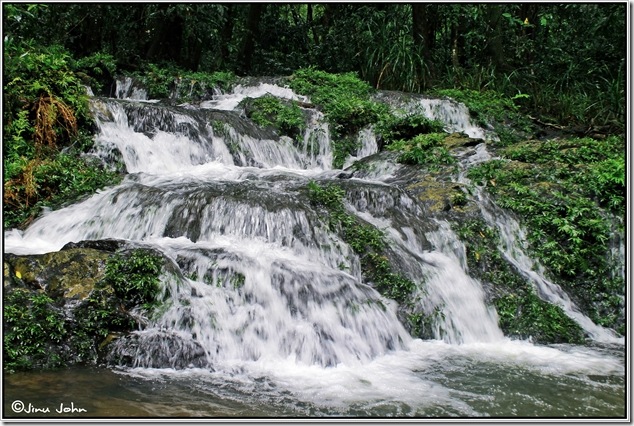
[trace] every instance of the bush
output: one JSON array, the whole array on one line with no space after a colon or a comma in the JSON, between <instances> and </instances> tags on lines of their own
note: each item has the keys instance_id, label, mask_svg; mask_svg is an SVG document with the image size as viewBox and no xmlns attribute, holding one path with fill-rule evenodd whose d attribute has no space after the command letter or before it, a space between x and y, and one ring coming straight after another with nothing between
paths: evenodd
<instances>
[{"instance_id":1,"label":"bush","mask_svg":"<svg viewBox=\"0 0 634 426\"><path fill-rule=\"evenodd\" d=\"M53 368L61 366L64 361L60 352L52 349L62 341L67 333L63 314L53 307L53 300L45 294L38 293L23 289L16 289L6 295L3 303L4 337L3 343L4 351L3 361L5 370L10 372L34 368Z\"/></svg>"},{"instance_id":2,"label":"bush","mask_svg":"<svg viewBox=\"0 0 634 426\"><path fill-rule=\"evenodd\" d=\"M355 73L332 74L312 68L297 70L290 78L289 85L296 93L309 96L312 102L319 106L323 111L330 125L333 145L333 167L342 167L348 155L353 154L358 147L354 139L356 135L363 127L374 123L380 120L389 113L389 106L371 100L370 96L373 90L367 83L359 79Z\"/></svg>"},{"instance_id":3,"label":"bush","mask_svg":"<svg viewBox=\"0 0 634 426\"><path fill-rule=\"evenodd\" d=\"M401 152L398 161L406 164L431 166L432 169L441 164L454 164L456 161L446 148L441 144L447 135L446 133L432 133L428 134L421 134L409 140L402 140L394 141L386 148L393 151Z\"/></svg>"},{"instance_id":4,"label":"bush","mask_svg":"<svg viewBox=\"0 0 634 426\"><path fill-rule=\"evenodd\" d=\"M92 145L91 135L93 122L88 107L88 98L82 77L75 67L96 68L99 61L112 65L105 56L99 55L77 62L60 46L35 47L26 42L6 42L4 50L5 65L4 112L5 133L3 146L4 166L4 227L23 226L37 215L43 207L56 207L117 180L116 175L91 165L78 157ZM63 147L66 153L59 153Z\"/></svg>"},{"instance_id":5,"label":"bush","mask_svg":"<svg viewBox=\"0 0 634 426\"><path fill-rule=\"evenodd\" d=\"M162 270L163 261L161 257L149 251L140 249L132 251L129 255L125 256L121 254L116 255L107 262L105 276L105 283L111 285L117 297L123 300L128 307L139 305L153 306L157 301L157 295L159 291L159 277Z\"/></svg>"},{"instance_id":6,"label":"bush","mask_svg":"<svg viewBox=\"0 0 634 426\"><path fill-rule=\"evenodd\" d=\"M247 117L260 126L265 127L273 127L281 134L296 139L301 136L306 127L305 118L301 109L295 104L288 105L278 98L272 95L268 94L257 98L246 98L240 103L245 109Z\"/></svg>"}]
</instances>

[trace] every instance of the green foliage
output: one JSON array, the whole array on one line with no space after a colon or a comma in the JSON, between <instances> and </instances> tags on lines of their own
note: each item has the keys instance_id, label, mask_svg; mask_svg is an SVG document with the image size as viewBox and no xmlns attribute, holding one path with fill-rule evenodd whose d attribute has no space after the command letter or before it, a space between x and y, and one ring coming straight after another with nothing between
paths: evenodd
<instances>
[{"instance_id":1,"label":"green foliage","mask_svg":"<svg viewBox=\"0 0 634 426\"><path fill-rule=\"evenodd\" d=\"M399 162L407 164L431 166L432 170L436 166L443 164L454 164L456 161L446 148L441 144L447 135L446 133L431 133L429 134L421 134L409 140L397 140L388 145L387 149L401 153L398 159Z\"/></svg>"},{"instance_id":2,"label":"green foliage","mask_svg":"<svg viewBox=\"0 0 634 426\"><path fill-rule=\"evenodd\" d=\"M358 146L351 138L356 138L357 132L366 126L378 121L388 113L388 106L370 99L372 89L367 83L359 79L355 73L332 74L312 68L306 68L296 71L290 78L289 85L297 93L311 97L312 102L319 106L323 111L331 127L331 131L334 157L332 166L337 168L343 165L348 155L354 153Z\"/></svg>"},{"instance_id":3,"label":"green foliage","mask_svg":"<svg viewBox=\"0 0 634 426\"><path fill-rule=\"evenodd\" d=\"M501 297L494 301L499 318L500 327L509 334L523 338L530 338L537 343L574 343L579 344L584 342L583 333L581 327L571 319L567 317L561 308L555 305L545 302L537 297L533 291L528 291L520 296L512 294Z\"/></svg>"},{"instance_id":4,"label":"green foliage","mask_svg":"<svg viewBox=\"0 0 634 426\"><path fill-rule=\"evenodd\" d=\"M377 88L413 92L419 92L428 85L429 67L425 60L424 46L412 38L412 33L410 11L405 8L398 8L392 13L374 14L366 19L367 25L362 35L374 42L366 44L362 52L361 75Z\"/></svg>"},{"instance_id":5,"label":"green foliage","mask_svg":"<svg viewBox=\"0 0 634 426\"><path fill-rule=\"evenodd\" d=\"M5 42L14 43L31 40L38 45L60 44L80 58L97 52L112 55L121 70L138 70L145 60L155 63L169 63L188 71L239 71L252 75L288 75L300 67L312 66L333 73L357 72L375 88L416 91L432 88L495 90L515 100L536 115L566 126L573 124L608 126L615 131L625 131L627 64L625 59L627 4L463 3L417 5L409 3L373 4L302 3L261 5L204 3L196 4L103 4L95 8L88 4L7 4L3 5Z\"/></svg>"},{"instance_id":6,"label":"green foliage","mask_svg":"<svg viewBox=\"0 0 634 426\"><path fill-rule=\"evenodd\" d=\"M564 287L577 297L595 323L608 324L612 327L619 327L622 315L609 315L610 321L604 316L608 312L622 312L621 299L608 296L623 293L616 288L619 284L608 279L613 268L608 255L611 229L609 212L623 218L625 214L624 196L623 139L614 137L602 141L583 139L557 140L542 142L533 141L509 146L502 153L513 161L497 160L485 163L469 170L468 177L477 183L485 183L500 205L517 213L526 229L531 251Z\"/></svg>"},{"instance_id":7,"label":"green foliage","mask_svg":"<svg viewBox=\"0 0 634 426\"><path fill-rule=\"evenodd\" d=\"M59 351L51 350L63 340L67 332L63 314L53 306L53 300L45 294L34 292L24 289L16 289L6 294L3 305L3 321L4 327L3 346L4 350L3 361L5 371L11 372L34 368L54 368L62 365L63 360Z\"/></svg>"},{"instance_id":8,"label":"green foliage","mask_svg":"<svg viewBox=\"0 0 634 426\"><path fill-rule=\"evenodd\" d=\"M245 108L247 116L257 124L263 127L273 127L281 134L296 139L301 136L306 127L305 118L301 109L295 104L288 105L278 98L272 95L268 94L257 98L246 98L240 103Z\"/></svg>"},{"instance_id":9,"label":"green foliage","mask_svg":"<svg viewBox=\"0 0 634 426\"><path fill-rule=\"evenodd\" d=\"M77 76L81 78L83 83L90 86L95 93L103 92L106 87L112 82L113 78L117 71L117 64L114 57L108 53L98 52L74 61L74 66Z\"/></svg>"},{"instance_id":10,"label":"green foliage","mask_svg":"<svg viewBox=\"0 0 634 426\"><path fill-rule=\"evenodd\" d=\"M161 66L150 63L140 72L135 73L147 88L149 97L156 99L163 99L172 97L178 101L188 101L197 100L213 94L214 89L224 90L225 91L230 89L236 81L235 75L230 72L219 72L208 73L188 71L172 64Z\"/></svg>"},{"instance_id":11,"label":"green foliage","mask_svg":"<svg viewBox=\"0 0 634 426\"><path fill-rule=\"evenodd\" d=\"M475 120L477 124L485 128L492 125L500 138L500 142L502 146L518 141L521 137L515 129L522 131L530 131L532 127L532 123L525 115L520 113L519 107L514 101L519 98L516 96L512 98L494 90L475 90L465 89L461 90L455 89L440 89L433 92L437 95L449 97L466 105L471 115Z\"/></svg>"},{"instance_id":12,"label":"green foliage","mask_svg":"<svg viewBox=\"0 0 634 426\"><path fill-rule=\"evenodd\" d=\"M389 144L393 141L401 139L411 139L421 134L436 133L441 133L444 129L444 124L437 120L433 120L428 118L422 114L389 114L382 116L381 121L375 126L375 132L380 135L385 144Z\"/></svg>"},{"instance_id":13,"label":"green foliage","mask_svg":"<svg viewBox=\"0 0 634 426\"><path fill-rule=\"evenodd\" d=\"M126 306L146 305L149 307L156 305L160 287L159 285L160 281L159 277L162 271L163 262L161 257L150 251L141 249L137 249L126 255L118 254L111 258L106 265L105 278L105 283L112 286L117 297L123 300Z\"/></svg>"},{"instance_id":14,"label":"green foliage","mask_svg":"<svg viewBox=\"0 0 634 426\"><path fill-rule=\"evenodd\" d=\"M86 90L81 79L77 75L73 67L75 62L68 52L59 46L42 47L21 43L7 43L4 47L4 103L5 113L4 120L5 124L10 124L13 118L23 110L31 110L39 97L45 95L61 99L73 112L80 123L91 123L88 107ZM63 146L69 144L69 140L62 142ZM34 124L37 117L32 117ZM55 131L60 132L60 128Z\"/></svg>"},{"instance_id":15,"label":"green foliage","mask_svg":"<svg viewBox=\"0 0 634 426\"><path fill-rule=\"evenodd\" d=\"M424 339L429 339L434 338L434 328L439 321L443 321L445 317L441 307L437 306L429 315L422 312L416 312L408 315L407 320L410 326L412 335Z\"/></svg>"},{"instance_id":16,"label":"green foliage","mask_svg":"<svg viewBox=\"0 0 634 426\"><path fill-rule=\"evenodd\" d=\"M5 43L4 52L5 63L4 110L5 133L3 146L4 174L4 227L20 226L37 216L43 207L57 207L80 196L117 181L117 176L79 158L80 154L92 145L91 133L92 119L89 113L84 80L93 78L77 70L82 69L91 73L101 62L106 68L114 66L107 57L98 54L77 62L60 46L41 47L24 42L12 42ZM60 153L60 147L65 147L65 153Z\"/></svg>"},{"instance_id":17,"label":"green foliage","mask_svg":"<svg viewBox=\"0 0 634 426\"><path fill-rule=\"evenodd\" d=\"M107 343L113 333L128 332L136 326L136 321L129 313L130 309L139 306L149 309L156 308L158 302L159 278L163 263L161 257L147 250L138 249L126 254L117 254L108 259L104 277L91 292L88 298L69 311L72 315L66 315L56 304L64 301L54 301L47 294L20 288L7 291L4 300L4 352L5 370L10 372L38 368L54 368L77 362L97 362L101 348ZM244 282L244 276L236 275L231 282L236 286Z\"/></svg>"},{"instance_id":18,"label":"green foliage","mask_svg":"<svg viewBox=\"0 0 634 426\"><path fill-rule=\"evenodd\" d=\"M53 157L43 160L34 159L28 161L26 156L9 158L5 160L4 227L16 227L28 222L38 215L43 207L58 208L68 202L75 201L79 197L91 193L105 186L117 183L121 178L117 173L106 170L98 165L93 165L77 155L60 153Z\"/></svg>"},{"instance_id":19,"label":"green foliage","mask_svg":"<svg viewBox=\"0 0 634 426\"><path fill-rule=\"evenodd\" d=\"M363 272L365 278L370 281L381 294L386 297L408 306L412 303L411 295L416 288L416 284L402 275L394 272L386 253L387 249L383 232L371 225L363 223L357 218L346 211L343 202L346 193L340 186L332 184L323 187L312 180L308 185L308 195L312 203L327 210L329 227L333 232L337 232L341 237L353 250L359 256Z\"/></svg>"},{"instance_id":20,"label":"green foliage","mask_svg":"<svg viewBox=\"0 0 634 426\"><path fill-rule=\"evenodd\" d=\"M530 337L535 343L582 343L584 338L582 330L578 324L566 316L561 308L541 300L535 293L531 283L517 273L502 256L498 248L499 238L497 231L480 220L466 220L455 225L458 236L465 243L469 272L483 281L492 285L494 296L492 300L498 314L500 328L506 335L526 339Z\"/></svg>"}]
</instances>

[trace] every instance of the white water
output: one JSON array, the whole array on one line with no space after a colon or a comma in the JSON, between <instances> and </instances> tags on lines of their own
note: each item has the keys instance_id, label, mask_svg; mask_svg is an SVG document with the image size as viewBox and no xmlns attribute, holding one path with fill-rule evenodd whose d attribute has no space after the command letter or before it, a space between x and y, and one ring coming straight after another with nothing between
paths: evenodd
<instances>
[{"instance_id":1,"label":"white water","mask_svg":"<svg viewBox=\"0 0 634 426\"><path fill-rule=\"evenodd\" d=\"M421 236L412 226L396 225L386 216L349 204L349 211L385 230L393 249L408 261L410 277L426 284L417 295L423 313L439 307L445 315L434 322L436 341L412 339L397 318L397 305L381 296L361 279L359 261L346 244L327 230L320 218L293 199L311 178L328 179L331 160L327 127L316 117L306 133L304 149L283 141L261 140L240 133L230 126L221 134L209 125L202 125L188 114L169 112L175 129L138 131L122 104L110 101L100 104L107 112L100 121L99 141L104 159L117 147L130 174L121 185L103 190L83 202L46 214L25 231L5 231L5 252L23 254L56 251L68 242L89 239L116 238L150 244L177 262L184 276L163 282L173 296L163 315L136 334L135 367L126 373L148 378L207 375L246 394L273 395L276 401L288 394L290 399L345 413L351 406L371 410L388 405L399 405L396 415L419 415L429 408L442 407L441 413L468 416L487 415L471 407L470 396L433 379L439 364L449 369L446 359L461 360L456 364L495 365L502 369L527 369L537 375L623 375L623 366L620 360L588 348L561 349L508 340L501 335L494 310L487 306L481 284L468 276L463 247L446 223L437 224L436 230L424 234L432 249L426 249ZM204 105L207 109L234 110L242 98L267 92L294 99L288 89L266 86L238 89ZM385 196L373 209L413 209L411 198ZM363 133L365 144L358 157L374 152L371 133ZM159 359L183 371L149 368ZM466 132L464 116L447 124ZM204 130L196 136L177 130L189 126ZM231 143L241 146L240 156L229 150ZM366 208L372 203L377 193L367 193ZM258 379L265 377L269 387L257 387ZM305 148L315 142L319 150Z\"/></svg>"}]
</instances>

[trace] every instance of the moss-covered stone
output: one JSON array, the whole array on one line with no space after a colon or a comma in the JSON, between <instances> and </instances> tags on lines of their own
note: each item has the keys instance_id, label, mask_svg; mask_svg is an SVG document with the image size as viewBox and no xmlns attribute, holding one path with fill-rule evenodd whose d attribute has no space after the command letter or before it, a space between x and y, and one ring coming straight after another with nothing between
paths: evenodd
<instances>
[{"instance_id":1,"label":"moss-covered stone","mask_svg":"<svg viewBox=\"0 0 634 426\"><path fill-rule=\"evenodd\" d=\"M27 288L44 290L53 299L61 298L68 299L73 298L81 300L86 299L95 286L104 277L105 264L110 255L94 249L71 249L40 255L34 255L15 257L11 256L9 261L12 265L15 277L21 280Z\"/></svg>"},{"instance_id":2,"label":"moss-covered stone","mask_svg":"<svg viewBox=\"0 0 634 426\"><path fill-rule=\"evenodd\" d=\"M58 367L79 363L98 363L106 356L113 341L138 327L138 318L130 315L132 309L145 304L145 309L151 309L159 291L159 276L171 268L169 264L157 251L127 247L123 241L88 242L84 248L81 244L71 244L59 251L40 255L28 255L22 256L7 254L4 263L4 358L6 371ZM104 250L90 247L100 247Z\"/></svg>"}]
</instances>

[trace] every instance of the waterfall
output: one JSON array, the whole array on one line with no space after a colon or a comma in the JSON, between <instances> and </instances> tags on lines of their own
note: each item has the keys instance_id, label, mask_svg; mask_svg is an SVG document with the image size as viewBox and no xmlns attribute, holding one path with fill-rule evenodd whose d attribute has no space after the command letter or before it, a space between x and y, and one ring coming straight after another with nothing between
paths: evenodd
<instances>
[{"instance_id":1,"label":"waterfall","mask_svg":"<svg viewBox=\"0 0 634 426\"><path fill-rule=\"evenodd\" d=\"M581 327L593 340L606 343L623 343L624 339L616 335L613 331L594 324L591 319L582 313L561 287L546 278L543 267L526 253L527 242L524 231L516 220L496 205L484 191L482 187L476 187L474 191L476 200L483 218L492 227L498 230L500 241L498 247L504 258L516 268L535 288L539 297L544 300L562 308L568 317L576 321ZM486 148L486 144L481 143L470 154L463 157L460 162L462 170L459 174L458 181L464 184L472 184L464 174L468 166L492 159Z\"/></svg>"},{"instance_id":2,"label":"waterfall","mask_svg":"<svg viewBox=\"0 0 634 426\"><path fill-rule=\"evenodd\" d=\"M173 105L151 100L127 78L118 83L115 99L93 98L90 103L99 129L93 154L111 168L117 163L128 173L121 183L106 188L77 203L44 214L24 231L5 230L5 252L20 254L56 252L69 242L115 238L158 249L172 262L176 273L162 277L163 290L170 296L153 319L113 343L107 361L143 378L168 373L210 377L213 389L230 389L243 396L258 395L260 405L283 406L291 398L309 415L317 413L370 413L374 415L481 415L471 402L472 393L455 384L455 367L468 371L475 362L479 377L486 377L494 363L505 371L531 369L533 376L557 374L622 374L620 361L580 350L540 347L503 337L494 308L488 304L482 284L469 275L464 248L447 221L434 219L419 201L394 184L402 165L378 161L360 175L333 170L329 128L320 111L306 108L307 129L296 141L255 126L237 107L242 99L270 94L290 100L311 102L287 88L269 84L239 87L197 105ZM346 191L344 208L350 215L383 231L388 253L396 271L416 284L408 309L430 319L432 339L425 341L411 337L401 306L381 295L363 274L361 256L329 226L328 219L310 203L305 187L312 181L337 184ZM481 213L502 235L501 252L536 285L542 297L563 307L595 340L611 342L616 338L581 315L563 292L546 279L524 251L520 227L478 191ZM417 98L407 104L433 118L444 120L449 131L467 132L471 137L490 137L489 132L472 124L464 107L452 101ZM378 153L372 127L359 132L360 149L345 164ZM491 158L484 143L462 160L464 166ZM614 257L622 255L615 240Z\"/></svg>"},{"instance_id":3,"label":"waterfall","mask_svg":"<svg viewBox=\"0 0 634 426\"><path fill-rule=\"evenodd\" d=\"M515 220L493 204L489 198L479 189L476 196L483 216L490 226L494 227L498 230L500 238L499 248L504 257L508 261L526 278L534 285L539 297L562 308L567 315L578 323L584 331L586 331L593 340L608 343L624 343L624 338L618 336L612 330L601 327L593 323L591 319L581 312L561 287L546 278L543 268L526 254L526 238L523 230Z\"/></svg>"}]
</instances>

